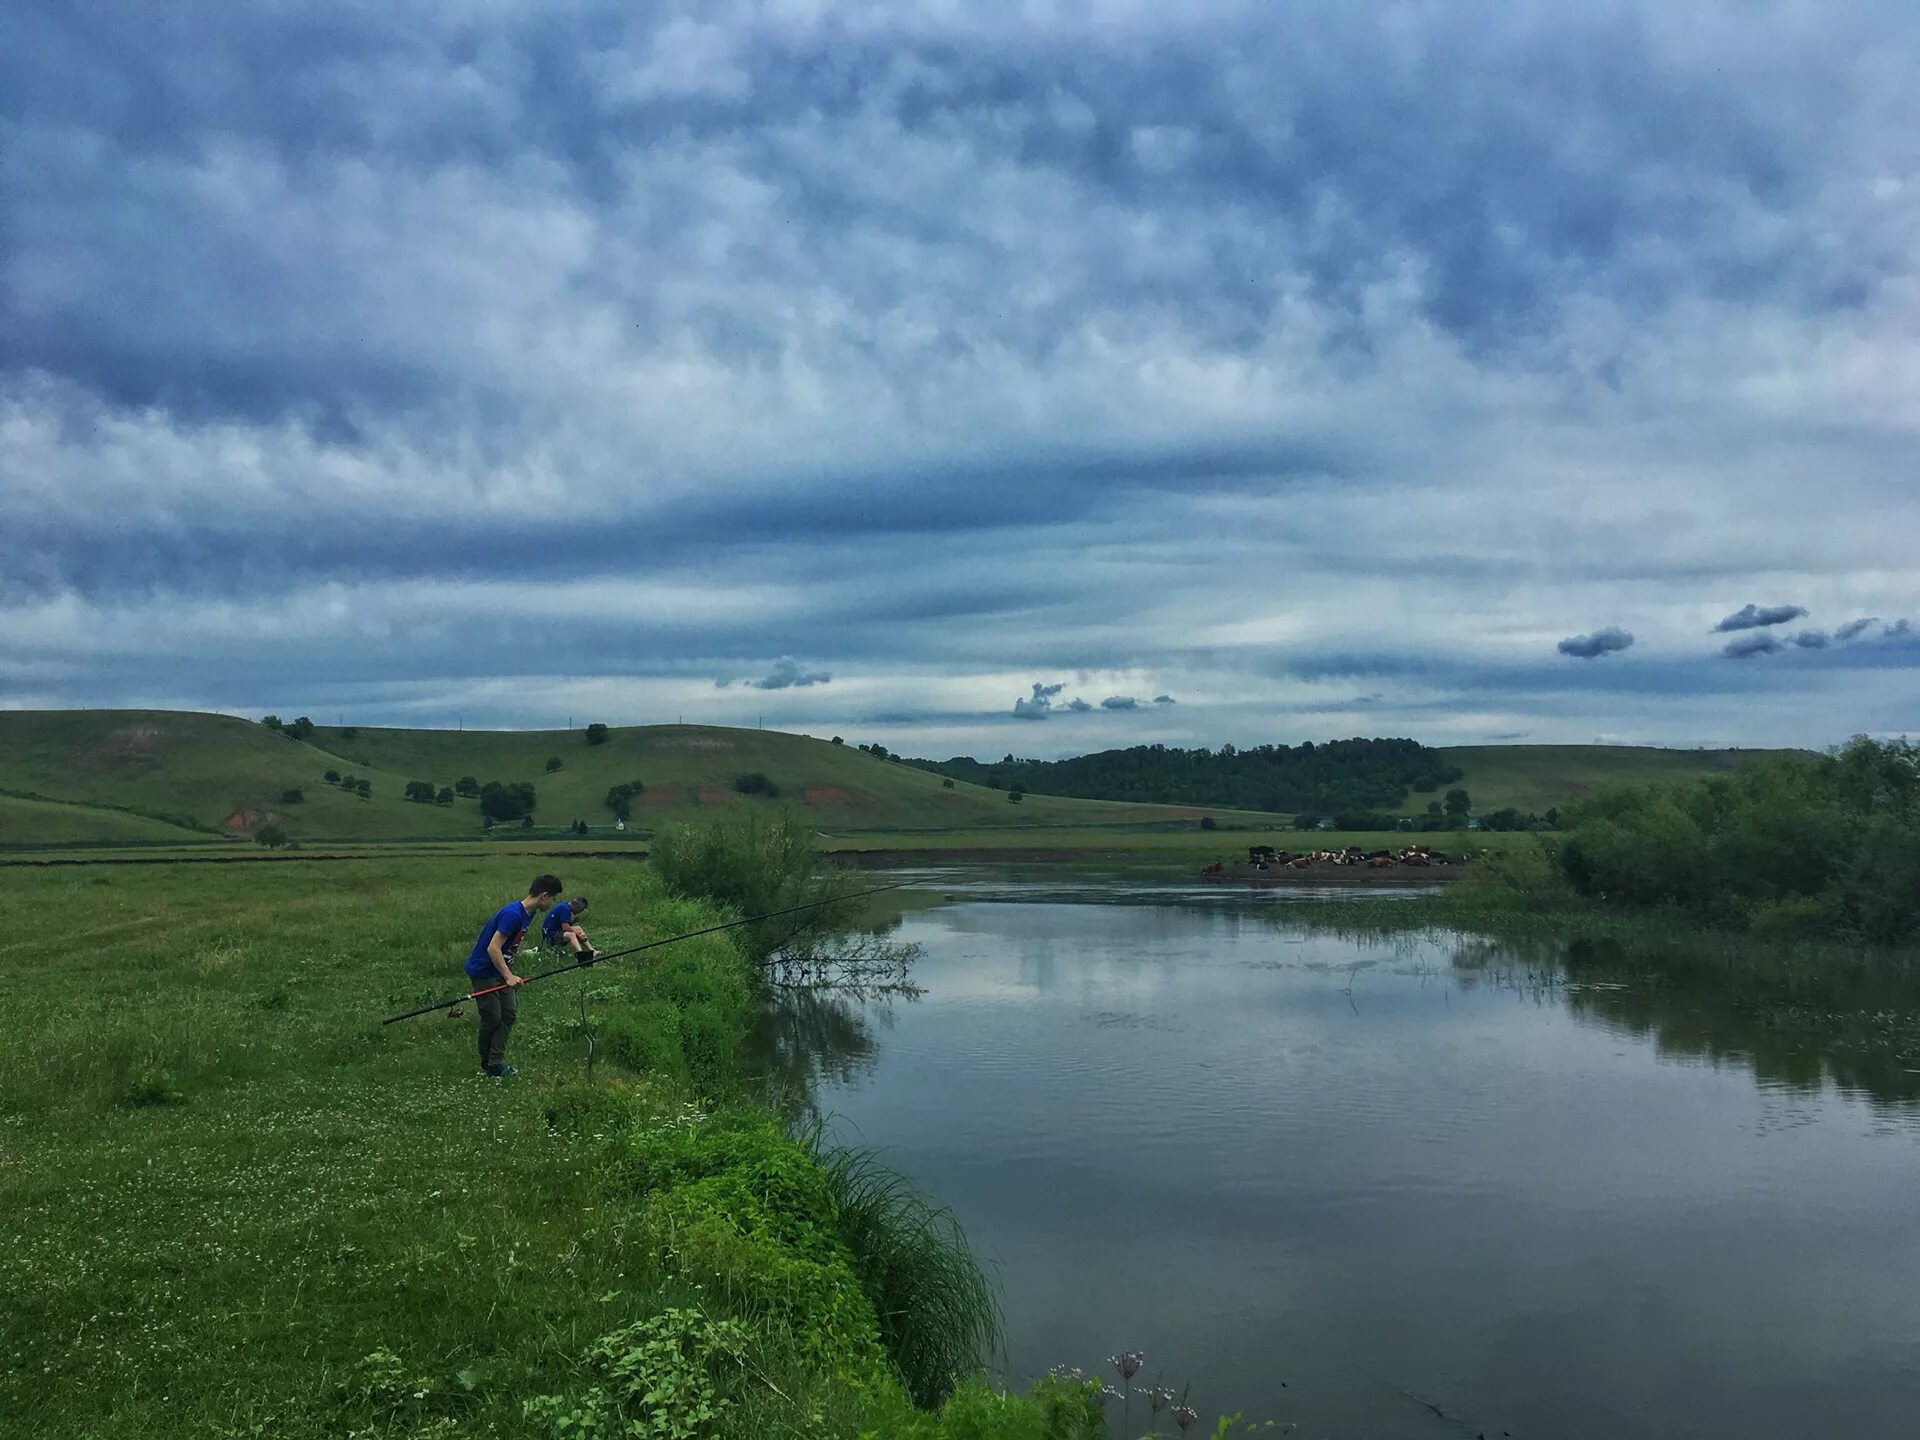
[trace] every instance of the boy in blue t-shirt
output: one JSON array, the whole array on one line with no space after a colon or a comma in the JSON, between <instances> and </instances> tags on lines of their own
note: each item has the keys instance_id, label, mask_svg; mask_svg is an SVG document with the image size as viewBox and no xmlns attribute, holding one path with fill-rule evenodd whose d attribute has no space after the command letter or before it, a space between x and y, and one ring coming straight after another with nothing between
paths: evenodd
<instances>
[{"instance_id":1,"label":"boy in blue t-shirt","mask_svg":"<svg viewBox=\"0 0 1920 1440\"><path fill-rule=\"evenodd\" d=\"M533 915L548 910L562 891L561 881L551 874L536 875L525 898L502 907L482 928L464 967L476 991L490 988L492 993L474 996L478 1021L478 1048L482 1070L488 1075L503 1078L517 1072L503 1061L510 1030L517 1019L517 987L526 982L513 972L511 963Z\"/></svg>"},{"instance_id":2,"label":"boy in blue t-shirt","mask_svg":"<svg viewBox=\"0 0 1920 1440\"><path fill-rule=\"evenodd\" d=\"M555 904L547 913L542 932L544 946L556 950L570 950L578 959L591 962L596 956L596 952L589 942L577 920L588 908L589 901L582 896Z\"/></svg>"}]
</instances>

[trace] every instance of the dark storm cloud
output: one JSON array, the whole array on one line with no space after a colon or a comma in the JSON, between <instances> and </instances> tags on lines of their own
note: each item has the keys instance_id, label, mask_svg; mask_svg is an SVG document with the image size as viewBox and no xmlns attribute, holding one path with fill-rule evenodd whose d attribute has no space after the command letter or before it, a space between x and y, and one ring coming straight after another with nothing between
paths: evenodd
<instances>
[{"instance_id":1,"label":"dark storm cloud","mask_svg":"<svg viewBox=\"0 0 1920 1440\"><path fill-rule=\"evenodd\" d=\"M1874 625L1880 623L1878 617L1862 617L1844 623L1835 629L1834 638L1842 643L1852 641Z\"/></svg>"},{"instance_id":2,"label":"dark storm cloud","mask_svg":"<svg viewBox=\"0 0 1920 1440\"><path fill-rule=\"evenodd\" d=\"M1101 702L1101 709L1113 711L1131 711L1139 708L1140 703L1135 697L1115 695L1107 697Z\"/></svg>"},{"instance_id":3,"label":"dark storm cloud","mask_svg":"<svg viewBox=\"0 0 1920 1440\"><path fill-rule=\"evenodd\" d=\"M1153 697L1153 703L1157 705L1171 705L1177 703L1174 697L1168 694L1161 694Z\"/></svg>"},{"instance_id":4,"label":"dark storm cloud","mask_svg":"<svg viewBox=\"0 0 1920 1440\"><path fill-rule=\"evenodd\" d=\"M1591 659L1630 648L1635 642L1633 634L1618 627L1610 626L1586 635L1578 635L1561 640L1556 647L1559 653L1583 659Z\"/></svg>"},{"instance_id":5,"label":"dark storm cloud","mask_svg":"<svg viewBox=\"0 0 1920 1440\"><path fill-rule=\"evenodd\" d=\"M1040 720L1047 718L1053 708L1053 698L1065 688L1064 683L1057 683L1050 685L1033 682L1031 697L1015 699L1012 713L1017 718Z\"/></svg>"},{"instance_id":6,"label":"dark storm cloud","mask_svg":"<svg viewBox=\"0 0 1920 1440\"><path fill-rule=\"evenodd\" d=\"M1911 227L1880 186L1908 169L1900 114L1920 32L1909 7L1869 3L1817 15L1728 4L1499 7L1232 3L1116 8L1089 22L1076 7L581 5L69 4L19 0L0 48L0 121L8 175L0 291L0 663L61 661L56 698L191 675L205 703L322 673L338 688L433 681L448 697L494 673L503 645L537 645L576 676L685 678L718 706L769 689L792 707L833 703L851 674L1157 673L1194 694L1233 695L1238 674L1346 667L1415 687L1485 673L1514 695L1530 686L1629 706L1738 681L1658 666L1509 666L1476 654L1460 613L1511 624L1515 568L1551 552L1606 614L1627 571L1650 593L1728 591L1894 569L1837 526L1872 507L1766 488L1750 458L1790 433L1796 472L1877 477L1907 438L1806 371L1793 387L1744 386L1727 356L1788 353L1856 375L1892 373L1869 325L1899 322ZM1567 528L1562 494L1627 434L1664 436L1632 461L1661 482L1600 491L1647 532ZM1347 593L1411 627L1294 646L1259 631L1264 595L1283 558L1299 582L1301 632L1337 631ZM1799 665L1897 666L1899 644L1806 654ZM1775 515L1793 547L1729 535L1741 514ZM1462 515L1500 513L1502 526L1458 525L1416 503L1423 485ZM1703 376L1676 437L1668 408L1676 373ZM1057 687L1015 702L1022 719L1056 709ZM1257 530L1273 557L1234 560L1234 542ZM1217 697L1155 721L1204 726ZM1245 616L1248 633L1216 648L1208 629ZM1862 584L1854 604L1902 603Z\"/></svg>"},{"instance_id":7,"label":"dark storm cloud","mask_svg":"<svg viewBox=\"0 0 1920 1440\"><path fill-rule=\"evenodd\" d=\"M1825 632L1817 630L1805 630L1791 636L1791 644L1800 649L1826 649L1831 643L1831 639Z\"/></svg>"},{"instance_id":8,"label":"dark storm cloud","mask_svg":"<svg viewBox=\"0 0 1920 1440\"><path fill-rule=\"evenodd\" d=\"M1747 659L1778 653L1783 649L1782 643L1775 637L1764 635L1752 635L1728 642L1721 652L1724 657L1732 659Z\"/></svg>"},{"instance_id":9,"label":"dark storm cloud","mask_svg":"<svg viewBox=\"0 0 1920 1440\"><path fill-rule=\"evenodd\" d=\"M1749 603L1740 610L1725 617L1712 628L1717 634L1778 625L1806 616L1808 611L1799 605L1779 605L1762 607Z\"/></svg>"},{"instance_id":10,"label":"dark storm cloud","mask_svg":"<svg viewBox=\"0 0 1920 1440\"><path fill-rule=\"evenodd\" d=\"M1091 711L1094 707L1083 698L1076 697L1065 706L1067 710L1076 713L1085 713Z\"/></svg>"},{"instance_id":11,"label":"dark storm cloud","mask_svg":"<svg viewBox=\"0 0 1920 1440\"><path fill-rule=\"evenodd\" d=\"M832 678L831 674L823 671L805 671L793 658L782 658L775 663L768 675L747 683L753 688L765 691L772 691L798 687L802 688L829 683Z\"/></svg>"}]
</instances>

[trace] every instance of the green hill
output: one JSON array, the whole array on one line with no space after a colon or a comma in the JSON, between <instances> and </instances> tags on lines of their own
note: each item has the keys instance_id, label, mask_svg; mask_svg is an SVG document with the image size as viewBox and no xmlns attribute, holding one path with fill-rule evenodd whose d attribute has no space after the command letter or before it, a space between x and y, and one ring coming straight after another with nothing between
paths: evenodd
<instances>
[{"instance_id":1,"label":"green hill","mask_svg":"<svg viewBox=\"0 0 1920 1440\"><path fill-rule=\"evenodd\" d=\"M1746 749L1694 750L1592 745L1503 745L1443 748L1441 753L1464 773L1456 784L1468 791L1475 814L1509 807L1537 815L1577 798L1602 785L1618 783L1668 783L1732 769L1748 758L1764 752ZM1414 795L1410 790L1404 803L1404 813L1420 813L1436 795Z\"/></svg>"},{"instance_id":2,"label":"green hill","mask_svg":"<svg viewBox=\"0 0 1920 1440\"><path fill-rule=\"evenodd\" d=\"M474 836L483 830L477 801L463 798L448 806L407 802L403 794L409 780L450 788L463 777L534 784L538 798L535 823L547 828L582 820L604 835L614 820L604 801L610 787L637 779L646 787L634 803L630 827L642 834L665 822L691 820L722 806L792 804L805 808L823 831L1059 827L1191 821L1199 810L1029 796L1018 806L998 792L962 782L945 789L939 777L847 747L780 732L689 726L612 728L605 743L588 745L584 731L483 732L320 727L304 741L228 715L147 711L0 712L0 795L22 797L0 811L0 845L243 835L271 820L299 839L384 839ZM774 783L778 799L744 797L733 788L739 775L758 772ZM364 799L325 781L329 769L370 781L371 796Z\"/></svg>"},{"instance_id":3,"label":"green hill","mask_svg":"<svg viewBox=\"0 0 1920 1440\"><path fill-rule=\"evenodd\" d=\"M301 840L443 839L476 836L483 831L477 801L463 798L448 806L407 802L403 791L410 780L449 788L462 778L532 783L537 793L536 823L545 829L583 820L605 838L614 818L604 804L610 786L638 780L646 787L633 804L629 833L644 834L669 821L691 821L725 806L797 805L827 836L917 831L996 835L1090 827L1184 827L1203 815L1270 826L1273 817L1215 808L1030 796L1016 806L998 791L957 779L949 789L939 774L824 741L780 732L699 726L616 727L602 744L589 744L584 731L477 732L413 729L319 727L303 741L233 716L157 711L0 712L0 844L18 846L89 842L218 841L272 820ZM1480 813L1510 805L1537 814L1607 782L1675 780L1731 767L1752 753L1593 746L1492 746L1446 749ZM779 791L777 800L737 794L734 781L747 773L764 774ZM372 794L364 799L324 780L329 770L368 780ZM1421 812L1432 795L1408 793L1402 813Z\"/></svg>"}]
</instances>

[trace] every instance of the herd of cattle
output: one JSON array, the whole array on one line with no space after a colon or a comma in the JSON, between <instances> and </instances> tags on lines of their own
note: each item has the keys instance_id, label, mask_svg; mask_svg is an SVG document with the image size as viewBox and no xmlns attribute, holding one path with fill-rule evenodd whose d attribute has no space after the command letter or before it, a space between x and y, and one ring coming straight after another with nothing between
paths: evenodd
<instances>
[{"instance_id":1,"label":"herd of cattle","mask_svg":"<svg viewBox=\"0 0 1920 1440\"><path fill-rule=\"evenodd\" d=\"M1398 850L1385 849L1369 851L1356 847L1334 850L1294 852L1263 845L1248 846L1248 862L1256 872L1282 867L1304 870L1320 864L1382 868L1398 865L1422 867L1451 865L1454 861L1447 852L1435 850L1423 844L1405 846ZM1204 867L1203 873L1212 875L1225 874L1228 866L1215 860Z\"/></svg>"}]
</instances>

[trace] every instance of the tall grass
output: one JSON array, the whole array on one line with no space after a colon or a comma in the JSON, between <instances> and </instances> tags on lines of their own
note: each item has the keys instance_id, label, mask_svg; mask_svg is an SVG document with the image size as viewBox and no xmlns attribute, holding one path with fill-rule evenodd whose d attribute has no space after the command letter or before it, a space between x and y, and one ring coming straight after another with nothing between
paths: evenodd
<instances>
[{"instance_id":1,"label":"tall grass","mask_svg":"<svg viewBox=\"0 0 1920 1440\"><path fill-rule=\"evenodd\" d=\"M930 1409L944 1403L962 1380L981 1369L998 1347L1003 1327L998 1293L950 1209L920 1192L908 1179L884 1164L872 1149L829 1144L817 1126L802 1136L826 1178L837 1205L839 1230L879 1318L882 1342L917 1405Z\"/></svg>"}]
</instances>

